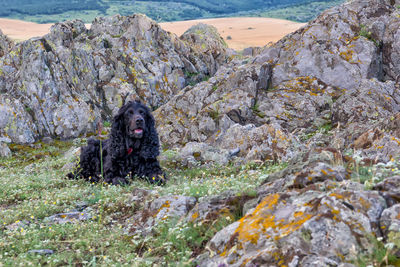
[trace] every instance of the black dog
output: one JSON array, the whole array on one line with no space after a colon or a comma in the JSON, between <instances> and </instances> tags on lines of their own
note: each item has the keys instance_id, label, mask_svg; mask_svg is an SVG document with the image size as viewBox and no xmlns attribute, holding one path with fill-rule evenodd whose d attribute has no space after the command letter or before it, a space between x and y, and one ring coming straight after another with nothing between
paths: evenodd
<instances>
[{"instance_id":1,"label":"black dog","mask_svg":"<svg viewBox=\"0 0 400 267\"><path fill-rule=\"evenodd\" d=\"M80 162L75 173L68 174L68 178L76 178L80 177L93 182L98 182L101 178L101 168L103 167L104 182L114 184L124 184L128 183L127 176L130 175L132 179L135 176L147 179L151 183L161 184L165 182L165 177L157 160L159 153L159 139L155 127L154 119L149 109L139 101L131 101L122 106L113 120L110 138L103 141L92 139L88 139L88 145L81 148Z\"/></svg>"}]
</instances>

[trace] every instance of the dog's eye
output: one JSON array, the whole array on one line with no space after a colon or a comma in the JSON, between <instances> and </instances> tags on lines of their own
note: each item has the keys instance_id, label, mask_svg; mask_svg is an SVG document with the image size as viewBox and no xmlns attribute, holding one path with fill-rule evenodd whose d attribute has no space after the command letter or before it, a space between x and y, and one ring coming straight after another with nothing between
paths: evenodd
<instances>
[{"instance_id":1,"label":"dog's eye","mask_svg":"<svg viewBox=\"0 0 400 267\"><path fill-rule=\"evenodd\" d=\"M144 113L144 111L143 110L139 110L139 112L142 116Z\"/></svg>"}]
</instances>

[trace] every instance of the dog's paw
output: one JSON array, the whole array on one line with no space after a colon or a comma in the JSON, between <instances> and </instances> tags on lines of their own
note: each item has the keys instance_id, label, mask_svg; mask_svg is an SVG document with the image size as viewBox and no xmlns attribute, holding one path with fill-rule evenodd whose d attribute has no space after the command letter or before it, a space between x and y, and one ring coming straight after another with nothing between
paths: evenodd
<instances>
[{"instance_id":1,"label":"dog's paw","mask_svg":"<svg viewBox=\"0 0 400 267\"><path fill-rule=\"evenodd\" d=\"M68 179L77 179L78 178L76 174L75 176L75 174L71 172L67 174L66 177Z\"/></svg>"}]
</instances>

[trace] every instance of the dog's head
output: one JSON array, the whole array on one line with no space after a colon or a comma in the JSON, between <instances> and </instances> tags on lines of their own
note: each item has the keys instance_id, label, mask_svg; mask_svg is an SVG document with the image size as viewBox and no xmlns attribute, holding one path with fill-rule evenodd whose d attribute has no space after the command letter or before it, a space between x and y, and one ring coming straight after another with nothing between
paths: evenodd
<instances>
[{"instance_id":1,"label":"dog's head","mask_svg":"<svg viewBox=\"0 0 400 267\"><path fill-rule=\"evenodd\" d=\"M147 158L149 157L153 157L154 154L158 155L159 143L158 136L156 132L154 119L149 108L137 100L135 101L130 101L120 108L117 115L114 118L112 129L112 135L115 140L125 139L136 140L142 142L142 156Z\"/></svg>"},{"instance_id":2,"label":"dog's head","mask_svg":"<svg viewBox=\"0 0 400 267\"><path fill-rule=\"evenodd\" d=\"M154 127L154 120L151 114L149 109L139 101L131 101L121 107L117 114L114 118L114 123L120 130L124 132L126 136L131 138L138 139L142 139L146 133L147 135L151 131L150 127Z\"/></svg>"},{"instance_id":3,"label":"dog's head","mask_svg":"<svg viewBox=\"0 0 400 267\"><path fill-rule=\"evenodd\" d=\"M126 110L122 114L124 122L126 133L126 135L130 137L131 138L141 139L143 137L145 129L146 129L146 119L148 116L148 112L145 106L138 102L132 102L127 106Z\"/></svg>"}]
</instances>

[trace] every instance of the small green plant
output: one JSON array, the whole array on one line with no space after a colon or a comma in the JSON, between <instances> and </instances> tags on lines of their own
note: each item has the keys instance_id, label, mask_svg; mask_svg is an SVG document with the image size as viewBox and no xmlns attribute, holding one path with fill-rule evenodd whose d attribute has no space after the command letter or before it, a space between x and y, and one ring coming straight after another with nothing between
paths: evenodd
<instances>
[{"instance_id":1,"label":"small green plant","mask_svg":"<svg viewBox=\"0 0 400 267\"><path fill-rule=\"evenodd\" d=\"M199 82L198 77L199 73L192 72L186 71L184 73L185 77L189 80L188 85L190 86L194 86Z\"/></svg>"},{"instance_id":2,"label":"small green plant","mask_svg":"<svg viewBox=\"0 0 400 267\"><path fill-rule=\"evenodd\" d=\"M34 113L33 112L32 108L28 106L25 106L25 111L30 114Z\"/></svg>"},{"instance_id":3,"label":"small green plant","mask_svg":"<svg viewBox=\"0 0 400 267\"><path fill-rule=\"evenodd\" d=\"M329 121L324 124L318 127L317 130L311 132L305 133L304 134L300 136L300 138L302 141L306 141L310 139L316 135L318 133L320 133L330 135L330 131L332 130L332 126L331 121Z\"/></svg>"},{"instance_id":4,"label":"small green plant","mask_svg":"<svg viewBox=\"0 0 400 267\"><path fill-rule=\"evenodd\" d=\"M251 108L254 114L259 117L262 118L266 117L265 116L265 114L259 110L259 103L258 105L257 100L252 107L251 105Z\"/></svg>"},{"instance_id":5,"label":"small green plant","mask_svg":"<svg viewBox=\"0 0 400 267\"><path fill-rule=\"evenodd\" d=\"M329 121L327 122L318 128L318 131L322 133L326 134L332 130L332 125L331 121Z\"/></svg>"},{"instance_id":6,"label":"small green plant","mask_svg":"<svg viewBox=\"0 0 400 267\"><path fill-rule=\"evenodd\" d=\"M372 254L361 254L357 256L356 264L361 267L374 266L372 267L395 266L399 266L400 262L400 258L396 257L394 248L390 243L385 245L382 241L382 238L377 238L371 235L369 238L370 243L373 244Z\"/></svg>"},{"instance_id":7,"label":"small green plant","mask_svg":"<svg viewBox=\"0 0 400 267\"><path fill-rule=\"evenodd\" d=\"M387 177L395 176L396 175L400 175L400 164L398 159L393 158L386 163L382 162L375 164L368 163L361 155L361 151L346 151L345 156L352 159L345 164L346 168L351 174L351 178L355 181L360 183L364 185L367 190L371 189L378 183L382 181Z\"/></svg>"},{"instance_id":8,"label":"small green plant","mask_svg":"<svg viewBox=\"0 0 400 267\"><path fill-rule=\"evenodd\" d=\"M218 121L218 120L221 115L220 111L217 109L210 109L207 111L209 115L214 121Z\"/></svg>"},{"instance_id":9,"label":"small green plant","mask_svg":"<svg viewBox=\"0 0 400 267\"><path fill-rule=\"evenodd\" d=\"M108 121L104 121L103 124L104 127L111 127L111 122Z\"/></svg>"},{"instance_id":10,"label":"small green plant","mask_svg":"<svg viewBox=\"0 0 400 267\"><path fill-rule=\"evenodd\" d=\"M373 34L369 31L368 31L365 25L360 25L360 28L359 35L364 37L368 39L371 38L371 34Z\"/></svg>"},{"instance_id":11,"label":"small green plant","mask_svg":"<svg viewBox=\"0 0 400 267\"><path fill-rule=\"evenodd\" d=\"M364 37L373 42L377 47L379 44L379 42L372 37L372 32L367 30L367 27L365 25L361 25L360 27L359 36L360 36Z\"/></svg>"},{"instance_id":12,"label":"small green plant","mask_svg":"<svg viewBox=\"0 0 400 267\"><path fill-rule=\"evenodd\" d=\"M174 219L168 219L162 222L160 222L154 230L155 233L153 237L145 239L142 243L138 243L138 248L137 252L140 254L143 253L143 257L148 258L162 258L162 265L169 263L179 263L183 266L189 266L193 264L193 258L203 252L206 243L220 230L231 223L232 223L232 219L228 216L221 216L210 224L195 223Z\"/></svg>"},{"instance_id":13,"label":"small green plant","mask_svg":"<svg viewBox=\"0 0 400 267\"><path fill-rule=\"evenodd\" d=\"M205 81L208 81L210 79L210 75L205 75L202 79L203 83Z\"/></svg>"},{"instance_id":14,"label":"small green plant","mask_svg":"<svg viewBox=\"0 0 400 267\"><path fill-rule=\"evenodd\" d=\"M198 75L198 73L194 72L190 72L186 70L184 72L185 77L190 78L192 78Z\"/></svg>"}]
</instances>

